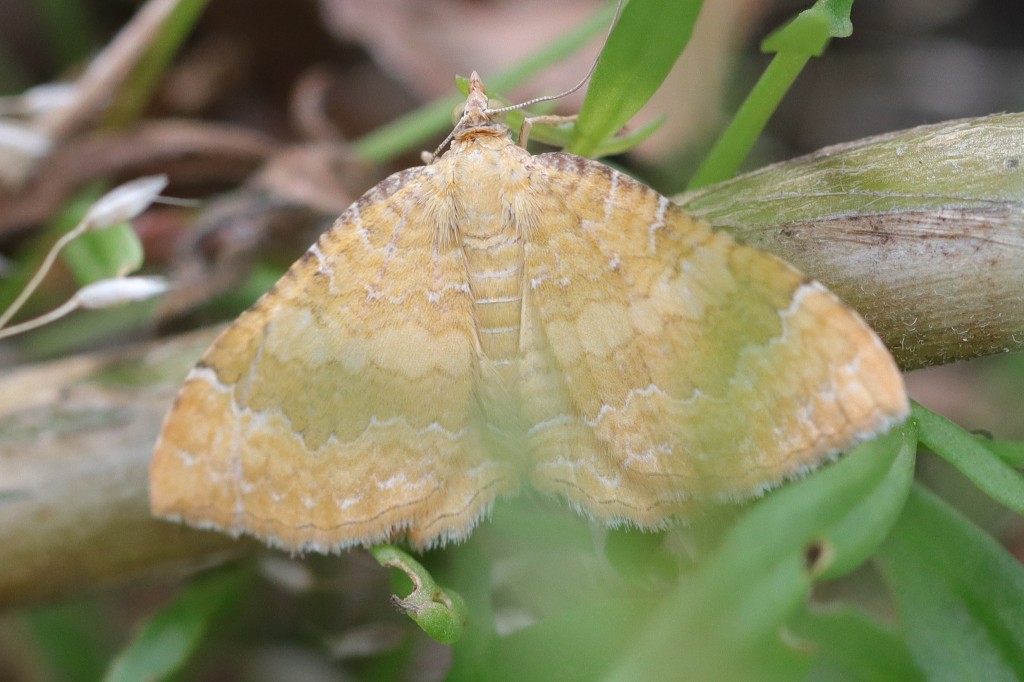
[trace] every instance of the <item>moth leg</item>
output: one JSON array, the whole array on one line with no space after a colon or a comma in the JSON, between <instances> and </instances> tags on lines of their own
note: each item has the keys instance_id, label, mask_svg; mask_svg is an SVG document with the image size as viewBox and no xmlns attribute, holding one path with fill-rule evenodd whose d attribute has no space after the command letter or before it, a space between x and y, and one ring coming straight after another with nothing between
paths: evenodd
<instances>
[{"instance_id":1,"label":"moth leg","mask_svg":"<svg viewBox=\"0 0 1024 682\"><path fill-rule=\"evenodd\" d=\"M525 117L520 129L518 145L525 149L528 141L530 132L534 124L553 125L558 125L574 121L579 117L576 115L565 116L561 115L539 115L541 116Z\"/></svg>"}]
</instances>

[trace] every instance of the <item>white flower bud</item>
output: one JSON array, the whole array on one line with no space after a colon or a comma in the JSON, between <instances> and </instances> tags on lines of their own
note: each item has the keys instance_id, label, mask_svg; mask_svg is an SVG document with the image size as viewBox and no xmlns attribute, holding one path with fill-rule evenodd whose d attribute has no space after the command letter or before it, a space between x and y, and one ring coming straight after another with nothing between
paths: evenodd
<instances>
[{"instance_id":1,"label":"white flower bud","mask_svg":"<svg viewBox=\"0 0 1024 682\"><path fill-rule=\"evenodd\" d=\"M35 86L18 95L0 97L0 116L15 116L33 120L39 116L57 110L65 108L73 104L76 98L78 88L76 83L60 82L53 82Z\"/></svg>"},{"instance_id":2,"label":"white flower bud","mask_svg":"<svg viewBox=\"0 0 1024 682\"><path fill-rule=\"evenodd\" d=\"M91 229L103 228L132 220L149 207L167 185L168 181L166 175L154 175L135 179L118 186L100 197L90 208L83 221Z\"/></svg>"},{"instance_id":3,"label":"white flower bud","mask_svg":"<svg viewBox=\"0 0 1024 682\"><path fill-rule=\"evenodd\" d=\"M42 84L31 88L23 93L21 98L24 109L24 113L30 116L34 116L65 108L73 104L78 95L78 86L74 83L57 82Z\"/></svg>"},{"instance_id":4,"label":"white flower bud","mask_svg":"<svg viewBox=\"0 0 1024 682\"><path fill-rule=\"evenodd\" d=\"M43 133L26 124L0 121L0 149L18 153L23 156L34 158L41 158L47 155L52 147L52 141Z\"/></svg>"},{"instance_id":5,"label":"white flower bud","mask_svg":"<svg viewBox=\"0 0 1024 682\"><path fill-rule=\"evenodd\" d=\"M101 309L125 303L145 300L167 292L170 287L164 278L138 276L136 277L116 277L99 281L86 285L76 292L74 299L82 309Z\"/></svg>"}]
</instances>

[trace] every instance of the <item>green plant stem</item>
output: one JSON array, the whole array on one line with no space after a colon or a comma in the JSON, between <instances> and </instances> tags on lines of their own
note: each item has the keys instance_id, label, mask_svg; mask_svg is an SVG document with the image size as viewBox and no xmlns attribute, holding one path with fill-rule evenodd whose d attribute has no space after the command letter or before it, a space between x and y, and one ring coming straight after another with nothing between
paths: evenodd
<instances>
[{"instance_id":1,"label":"green plant stem","mask_svg":"<svg viewBox=\"0 0 1024 682\"><path fill-rule=\"evenodd\" d=\"M789 52L779 52L773 59L738 111L727 129L719 138L691 180L687 188L691 190L728 179L734 175L784 96L812 55Z\"/></svg>"},{"instance_id":2,"label":"green plant stem","mask_svg":"<svg viewBox=\"0 0 1024 682\"><path fill-rule=\"evenodd\" d=\"M7 309L0 316L0 328L3 328L24 304L31 295L38 287L44 277L48 273L60 252L65 246L85 232L88 228L88 224L84 221L79 223L54 243L35 274L22 291Z\"/></svg>"},{"instance_id":3,"label":"green plant stem","mask_svg":"<svg viewBox=\"0 0 1024 682\"><path fill-rule=\"evenodd\" d=\"M60 306L44 314L9 327L0 329L0 340L18 335L49 324L65 316L78 309L81 306L76 298L71 298Z\"/></svg>"},{"instance_id":4,"label":"green plant stem","mask_svg":"<svg viewBox=\"0 0 1024 682\"><path fill-rule=\"evenodd\" d=\"M103 122L109 128L118 129L136 121L140 116L158 82L183 41L187 38L200 14L207 4L207 0L179 0L163 21L159 31L149 48L125 80Z\"/></svg>"},{"instance_id":5,"label":"green plant stem","mask_svg":"<svg viewBox=\"0 0 1024 682\"><path fill-rule=\"evenodd\" d=\"M404 597L393 596L392 602L404 612L428 634L437 641L444 644L453 644L459 640L465 628L467 608L461 596L452 590L447 590L438 585L427 569L405 552L392 545L381 544L370 548L371 553L381 566L395 568L404 572L414 587L412 592Z\"/></svg>"}]
</instances>

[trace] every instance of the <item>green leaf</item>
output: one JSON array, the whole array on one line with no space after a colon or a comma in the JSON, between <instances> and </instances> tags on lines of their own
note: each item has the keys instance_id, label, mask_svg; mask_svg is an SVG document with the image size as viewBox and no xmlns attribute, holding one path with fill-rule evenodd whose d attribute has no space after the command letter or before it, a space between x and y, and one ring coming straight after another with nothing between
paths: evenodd
<instances>
[{"instance_id":1,"label":"green leaf","mask_svg":"<svg viewBox=\"0 0 1024 682\"><path fill-rule=\"evenodd\" d=\"M592 156L602 142L618 132L640 109L660 86L690 39L693 27L702 4L701 0L631 0L624 9L604 48L591 80L568 151L583 156Z\"/></svg>"},{"instance_id":2,"label":"green leaf","mask_svg":"<svg viewBox=\"0 0 1024 682\"><path fill-rule=\"evenodd\" d=\"M899 635L861 612L850 608L832 608L803 613L788 624L788 628L796 637L812 643L816 648L822 664L828 664L842 672L840 679L864 682L889 682L895 680L902 682L916 682L925 680L915 664L908 648Z\"/></svg>"},{"instance_id":3,"label":"green leaf","mask_svg":"<svg viewBox=\"0 0 1024 682\"><path fill-rule=\"evenodd\" d=\"M144 253L140 240L129 224L119 224L111 227L89 232L68 244L62 252L62 259L71 269L77 282L83 285L100 280L123 275L138 270L143 263Z\"/></svg>"},{"instance_id":4,"label":"green leaf","mask_svg":"<svg viewBox=\"0 0 1024 682\"><path fill-rule=\"evenodd\" d=\"M496 682L516 682L521 680L570 682L595 680L614 666L616 659L629 649L644 625L645 616L658 609L658 601L651 598L597 598L584 601L579 606L498 639L490 656L490 665L486 679Z\"/></svg>"},{"instance_id":5,"label":"green leaf","mask_svg":"<svg viewBox=\"0 0 1024 682\"><path fill-rule=\"evenodd\" d=\"M816 568L808 559L808 549L823 543L835 548L834 553L855 552L861 555L871 550L868 539L877 538L892 519L870 519L876 528L864 533L854 532L852 519L869 519L866 510L857 503L876 504L883 502L888 514L896 515L905 495L902 486L889 483L890 476L900 483L907 475L914 430L902 427L858 447L834 464L801 481L786 486L753 506L729 532L715 552L703 560L665 599L663 608L654 614L621 666L609 680L676 680L680 670L686 670L695 679L740 679L757 669L757 679L793 679L796 670L810 665L810 657L797 657L783 645L777 634L792 614L805 602ZM894 499L880 501L879 489ZM777 669L763 667L770 660Z\"/></svg>"},{"instance_id":6,"label":"green leaf","mask_svg":"<svg viewBox=\"0 0 1024 682\"><path fill-rule=\"evenodd\" d=\"M979 488L993 499L1020 514L1024 514L1024 476L996 454L977 437L945 418L930 411L915 402L913 408L913 419L918 424L920 441L937 454L951 463Z\"/></svg>"},{"instance_id":7,"label":"green leaf","mask_svg":"<svg viewBox=\"0 0 1024 682\"><path fill-rule=\"evenodd\" d=\"M666 119L663 115L637 129L607 139L598 145L592 156L596 158L624 153L635 147L648 138L662 126ZM569 145L573 134L573 124L569 123L564 125L553 125L539 124L534 126L530 134L529 140L541 142L554 147L565 148ZM509 111L508 124L513 130L517 130L524 118L520 112Z\"/></svg>"},{"instance_id":8,"label":"green leaf","mask_svg":"<svg viewBox=\"0 0 1024 682\"><path fill-rule=\"evenodd\" d=\"M917 444L917 432L913 423L909 421L892 434L900 441L894 444L898 449L890 469L884 477L872 490L868 491L848 509L842 518L825 531L819 541L820 551L824 553L820 568L814 569L814 577L821 579L833 579L850 573L872 556L888 534L900 514L913 483Z\"/></svg>"},{"instance_id":9,"label":"green leaf","mask_svg":"<svg viewBox=\"0 0 1024 682\"><path fill-rule=\"evenodd\" d=\"M104 678L104 682L157 682L170 679L186 665L203 642L219 617L239 604L245 592L250 574L247 570L233 567L205 574L192 580L176 598L146 622L131 644L116 657Z\"/></svg>"},{"instance_id":10,"label":"green leaf","mask_svg":"<svg viewBox=\"0 0 1024 682\"><path fill-rule=\"evenodd\" d=\"M119 224L85 233L66 246L61 253L61 259L71 270L76 282L81 285L112 277L119 276L138 270L143 263L144 252L139 238L129 224ZM79 192L67 202L53 223L52 231L62 235L75 228L103 193L103 185L95 183Z\"/></svg>"},{"instance_id":11,"label":"green leaf","mask_svg":"<svg viewBox=\"0 0 1024 682\"><path fill-rule=\"evenodd\" d=\"M1019 680L1024 676L1024 567L1001 546L940 499L919 486L914 486L902 515L879 554L879 565L896 599L905 637L919 667L929 680L984 680L988 682Z\"/></svg>"},{"instance_id":12,"label":"green leaf","mask_svg":"<svg viewBox=\"0 0 1024 682\"><path fill-rule=\"evenodd\" d=\"M678 560L664 548L665 534L639 531L628 528L610 529L605 538L604 553L610 565L623 577L641 584L656 584L660 581L665 584L673 582L678 571Z\"/></svg>"},{"instance_id":13,"label":"green leaf","mask_svg":"<svg viewBox=\"0 0 1024 682\"><path fill-rule=\"evenodd\" d=\"M872 500L872 496L888 479L895 466L898 470L898 478L905 476L908 443L912 442L912 430L902 426L862 444L831 465L825 467L810 477L783 487L752 508L746 517L732 530L719 552L723 563L739 567L762 566L786 552L798 553L801 558L808 544L844 528L843 523L852 512L860 512L857 503ZM898 488L892 492L899 500L904 494Z\"/></svg>"},{"instance_id":14,"label":"green leaf","mask_svg":"<svg viewBox=\"0 0 1024 682\"><path fill-rule=\"evenodd\" d=\"M1018 441L987 440L979 437L978 442L1006 463L1015 468L1020 468L1024 467L1024 442Z\"/></svg>"},{"instance_id":15,"label":"green leaf","mask_svg":"<svg viewBox=\"0 0 1024 682\"><path fill-rule=\"evenodd\" d=\"M667 119L663 116L659 116L644 126L609 138L600 143L594 151L593 156L598 157L612 156L626 152L642 143L661 127Z\"/></svg>"},{"instance_id":16,"label":"green leaf","mask_svg":"<svg viewBox=\"0 0 1024 682\"><path fill-rule=\"evenodd\" d=\"M801 13L785 26L769 35L762 43L761 50L767 53L776 53L785 52L810 56L821 56L831 37L849 37L852 33L852 25L849 16L853 0L819 0L813 7Z\"/></svg>"}]
</instances>

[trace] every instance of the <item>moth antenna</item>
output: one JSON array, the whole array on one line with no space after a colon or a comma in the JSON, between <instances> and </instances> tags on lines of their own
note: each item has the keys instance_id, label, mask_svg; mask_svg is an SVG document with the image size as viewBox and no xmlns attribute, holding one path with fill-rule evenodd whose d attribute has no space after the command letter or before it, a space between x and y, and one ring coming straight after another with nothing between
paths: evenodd
<instances>
[{"instance_id":1,"label":"moth antenna","mask_svg":"<svg viewBox=\"0 0 1024 682\"><path fill-rule=\"evenodd\" d=\"M585 76L575 85L569 89L558 94L537 97L518 104L487 110L488 113L496 114L525 108L541 102L560 99L572 94L580 89L588 82L595 70L600 57L600 53L593 61ZM612 21L607 30L604 41L606 43L619 18L624 0L618 0Z\"/></svg>"},{"instance_id":2,"label":"moth antenna","mask_svg":"<svg viewBox=\"0 0 1024 682\"><path fill-rule=\"evenodd\" d=\"M537 97L518 104L492 109L487 109L485 113L494 114L525 108L540 102L555 100L563 98L579 90L588 82L596 68L600 55L600 53L593 61L585 76L575 85L569 89L558 94ZM430 165L439 158L442 152L452 140L458 127L457 123L453 129L432 154L425 152L421 156L426 165ZM623 0L617 0L613 18L605 34L604 42L606 43L619 18L623 4Z\"/></svg>"},{"instance_id":3,"label":"moth antenna","mask_svg":"<svg viewBox=\"0 0 1024 682\"><path fill-rule=\"evenodd\" d=\"M423 159L426 165L430 165L439 158L442 152L452 140L455 134L455 131L458 127L457 123L456 125L448 135L441 143L432 154L425 152L423 154Z\"/></svg>"}]
</instances>

